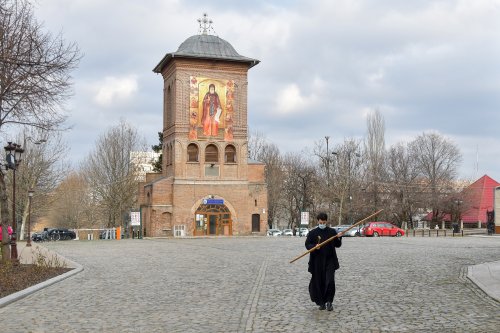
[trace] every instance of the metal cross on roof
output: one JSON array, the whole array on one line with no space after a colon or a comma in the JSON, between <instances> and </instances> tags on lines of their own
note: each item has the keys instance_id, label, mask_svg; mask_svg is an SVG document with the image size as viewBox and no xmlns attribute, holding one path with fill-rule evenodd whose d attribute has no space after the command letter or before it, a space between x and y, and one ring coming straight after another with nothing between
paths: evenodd
<instances>
[{"instance_id":1,"label":"metal cross on roof","mask_svg":"<svg viewBox=\"0 0 500 333\"><path fill-rule=\"evenodd\" d=\"M207 13L203 13L203 17L197 20L199 24L199 32L204 35L207 35L210 29L215 35L215 32L212 26L210 25L214 22L210 19L208 19L208 17Z\"/></svg>"}]
</instances>

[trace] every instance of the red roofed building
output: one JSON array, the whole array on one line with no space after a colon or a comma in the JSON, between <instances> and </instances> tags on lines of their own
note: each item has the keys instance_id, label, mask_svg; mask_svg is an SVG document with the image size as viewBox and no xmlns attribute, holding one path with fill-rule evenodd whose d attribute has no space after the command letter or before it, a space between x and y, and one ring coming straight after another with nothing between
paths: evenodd
<instances>
[{"instance_id":1,"label":"red roofed building","mask_svg":"<svg viewBox=\"0 0 500 333\"><path fill-rule=\"evenodd\" d=\"M467 208L461 215L461 219L464 224L473 223L480 223L485 224L487 221L487 211L491 211L494 210L494 192L496 187L500 186L498 182L486 175L483 176L464 190L464 197L467 201Z\"/></svg>"},{"instance_id":2,"label":"red roofed building","mask_svg":"<svg viewBox=\"0 0 500 333\"><path fill-rule=\"evenodd\" d=\"M453 216L458 212L461 223L460 229L461 227L472 228L476 227L480 228L485 227L488 220L487 213L493 211L495 207L495 189L500 186L498 182L486 175L485 175L476 181L463 190L460 196L460 200L456 199L454 200L459 207L452 209L452 212L444 213L440 220L444 228L445 223L454 222L455 217ZM432 221L432 212L429 212L423 220L428 221Z\"/></svg>"}]
</instances>

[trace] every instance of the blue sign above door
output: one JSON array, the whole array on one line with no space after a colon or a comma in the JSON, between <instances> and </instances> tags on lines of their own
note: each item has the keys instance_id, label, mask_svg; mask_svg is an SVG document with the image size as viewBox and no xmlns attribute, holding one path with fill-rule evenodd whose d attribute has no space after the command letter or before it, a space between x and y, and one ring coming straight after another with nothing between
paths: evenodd
<instances>
[{"instance_id":1,"label":"blue sign above door","mask_svg":"<svg viewBox=\"0 0 500 333\"><path fill-rule=\"evenodd\" d=\"M222 199L206 199L202 202L205 204L211 204L222 205L224 204L224 200Z\"/></svg>"}]
</instances>

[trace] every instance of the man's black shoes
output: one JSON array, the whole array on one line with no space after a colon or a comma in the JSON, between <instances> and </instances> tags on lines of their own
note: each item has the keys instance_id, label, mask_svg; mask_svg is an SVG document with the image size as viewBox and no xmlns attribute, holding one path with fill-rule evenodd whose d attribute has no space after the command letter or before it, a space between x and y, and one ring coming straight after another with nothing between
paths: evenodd
<instances>
[{"instance_id":1,"label":"man's black shoes","mask_svg":"<svg viewBox=\"0 0 500 333\"><path fill-rule=\"evenodd\" d=\"M331 302L326 302L326 304L322 304L319 306L319 310L325 310L325 309L329 311L333 311L333 306Z\"/></svg>"}]
</instances>

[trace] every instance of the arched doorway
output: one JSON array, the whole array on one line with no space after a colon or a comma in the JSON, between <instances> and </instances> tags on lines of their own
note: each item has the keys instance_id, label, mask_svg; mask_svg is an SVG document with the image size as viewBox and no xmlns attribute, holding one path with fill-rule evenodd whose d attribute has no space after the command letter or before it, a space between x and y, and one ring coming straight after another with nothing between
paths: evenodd
<instances>
[{"instance_id":1,"label":"arched doorway","mask_svg":"<svg viewBox=\"0 0 500 333\"><path fill-rule=\"evenodd\" d=\"M206 235L228 236L232 235L232 222L230 210L223 204L201 204L197 209L195 213L195 223L194 234L195 236Z\"/></svg>"}]
</instances>

